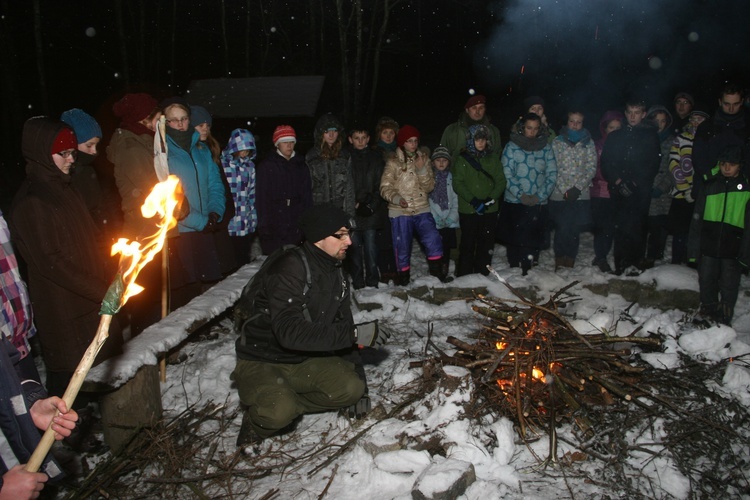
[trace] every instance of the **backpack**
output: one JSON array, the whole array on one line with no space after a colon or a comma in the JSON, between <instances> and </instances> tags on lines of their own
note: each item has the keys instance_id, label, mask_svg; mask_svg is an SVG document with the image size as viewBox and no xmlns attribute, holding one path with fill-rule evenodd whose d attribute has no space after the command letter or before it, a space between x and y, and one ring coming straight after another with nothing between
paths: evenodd
<instances>
[{"instance_id":1,"label":"backpack","mask_svg":"<svg viewBox=\"0 0 750 500\"><path fill-rule=\"evenodd\" d=\"M233 310L234 325L236 333L241 333L247 324L261 316L270 314L268 308L256 304L256 297L262 286L262 277L267 274L273 263L286 254L293 252L297 254L302 261L305 269L305 284L303 288L303 295L307 296L312 284L311 272L307 257L301 247L295 245L287 244L276 250L272 254L268 256L259 269L250 279L244 287L238 300ZM311 321L310 314L306 306L304 306L303 313L307 321Z\"/></svg>"}]
</instances>

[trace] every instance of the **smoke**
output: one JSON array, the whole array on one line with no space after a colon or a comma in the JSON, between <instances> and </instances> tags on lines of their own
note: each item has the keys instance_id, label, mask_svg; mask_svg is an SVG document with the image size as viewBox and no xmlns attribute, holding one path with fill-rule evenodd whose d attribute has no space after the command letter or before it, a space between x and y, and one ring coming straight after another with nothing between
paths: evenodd
<instances>
[{"instance_id":1,"label":"smoke","mask_svg":"<svg viewBox=\"0 0 750 500\"><path fill-rule=\"evenodd\" d=\"M504 92L514 100L533 94L541 95L561 113L568 107L596 109L620 108L629 97L641 97L650 104L665 103L669 106L676 90L686 89L698 94L704 89L717 87L726 78L744 78L750 61L745 49L750 39L746 25L750 2L719 0L708 2L697 0L512 0L491 4L490 9L498 21L475 55L475 69L485 87Z\"/></svg>"}]
</instances>

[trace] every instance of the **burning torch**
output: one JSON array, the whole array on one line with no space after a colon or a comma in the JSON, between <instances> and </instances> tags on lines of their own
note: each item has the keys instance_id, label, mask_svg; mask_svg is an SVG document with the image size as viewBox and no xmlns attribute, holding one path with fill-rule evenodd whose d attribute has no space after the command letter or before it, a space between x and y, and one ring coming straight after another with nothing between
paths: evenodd
<instances>
[{"instance_id":1,"label":"burning torch","mask_svg":"<svg viewBox=\"0 0 750 500\"><path fill-rule=\"evenodd\" d=\"M175 193L179 185L179 180L175 175L171 175L155 186L140 209L146 220L159 215L158 230L155 234L141 242L120 238L112 247L112 255L120 254L119 269L103 300L100 311L101 319L95 336L78 365L62 398L70 409L97 355L109 335L109 328L113 315L117 313L130 297L141 292L143 288L135 282L139 272L147 264L160 252L165 243L168 231L177 224L173 214L178 202ZM50 424L25 467L28 472L37 472L53 443L55 433Z\"/></svg>"}]
</instances>

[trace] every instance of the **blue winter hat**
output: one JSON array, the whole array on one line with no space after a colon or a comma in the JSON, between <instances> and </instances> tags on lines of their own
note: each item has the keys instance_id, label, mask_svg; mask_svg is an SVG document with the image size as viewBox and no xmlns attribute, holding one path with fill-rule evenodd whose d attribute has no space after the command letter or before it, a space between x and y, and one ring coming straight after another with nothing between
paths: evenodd
<instances>
[{"instance_id":1,"label":"blue winter hat","mask_svg":"<svg viewBox=\"0 0 750 500\"><path fill-rule=\"evenodd\" d=\"M210 113L204 107L196 105L190 105L191 116L190 125L194 127L207 123L211 128L212 124L212 118Z\"/></svg>"},{"instance_id":2,"label":"blue winter hat","mask_svg":"<svg viewBox=\"0 0 750 500\"><path fill-rule=\"evenodd\" d=\"M70 126L74 130L79 144L85 143L95 137L102 138L102 131L100 126L94 118L79 108L74 108L62 113L61 120Z\"/></svg>"}]
</instances>

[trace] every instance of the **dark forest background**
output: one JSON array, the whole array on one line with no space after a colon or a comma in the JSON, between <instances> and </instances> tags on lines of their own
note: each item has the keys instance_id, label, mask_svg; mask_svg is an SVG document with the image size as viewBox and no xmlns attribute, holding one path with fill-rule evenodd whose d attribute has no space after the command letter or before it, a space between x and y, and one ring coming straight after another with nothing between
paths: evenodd
<instances>
[{"instance_id":1,"label":"dark forest background","mask_svg":"<svg viewBox=\"0 0 750 500\"><path fill-rule=\"evenodd\" d=\"M504 134L520 112L522 98L535 94L546 97L549 121L557 128L563 123L565 110L572 105L587 111L587 125L596 136L598 116L606 109L621 107L625 98L636 93L651 102L669 105L676 90L690 90L711 111L715 106L715 92L723 80L734 79L746 84L749 69L747 21L750 2L723 0L496 0L23 0L0 0L0 194L0 206L5 207L24 176L19 141L24 120L35 115L59 116L62 111L78 106L96 117L104 129L103 149L116 125L110 108L125 92L146 91L158 98L183 94L193 79L299 75L325 75L325 82L317 113L334 112L349 122L355 119L373 125L379 116L388 115L422 129L426 144L434 147L444 126L455 120L471 90L488 95L488 112ZM246 118L252 131L265 131L284 120ZM106 188L111 181L111 171L102 152L96 164ZM236 124L217 121L213 127L220 142ZM310 137L315 117L293 123Z\"/></svg>"}]
</instances>

